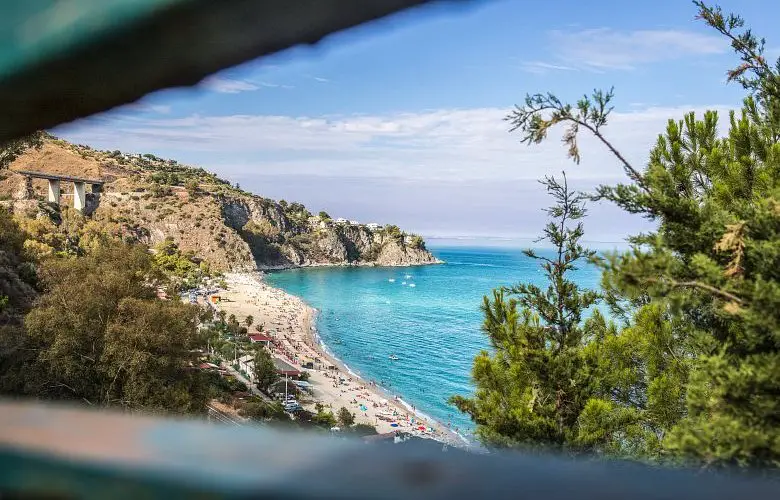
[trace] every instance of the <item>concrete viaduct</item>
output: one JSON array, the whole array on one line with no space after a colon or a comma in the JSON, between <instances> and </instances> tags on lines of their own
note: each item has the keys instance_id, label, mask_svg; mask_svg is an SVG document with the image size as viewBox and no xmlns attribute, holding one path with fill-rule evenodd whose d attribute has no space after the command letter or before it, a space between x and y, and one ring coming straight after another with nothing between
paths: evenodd
<instances>
[{"instance_id":1,"label":"concrete viaduct","mask_svg":"<svg viewBox=\"0 0 780 500\"><path fill-rule=\"evenodd\" d=\"M60 188L61 182L73 182L73 202L75 210L84 211L86 204L86 185L90 184L93 193L100 193L105 181L99 180L82 178L70 176L52 174L30 171L18 170L16 173L23 175L31 182L32 178L44 179L48 180L48 201L59 204L60 200Z\"/></svg>"}]
</instances>

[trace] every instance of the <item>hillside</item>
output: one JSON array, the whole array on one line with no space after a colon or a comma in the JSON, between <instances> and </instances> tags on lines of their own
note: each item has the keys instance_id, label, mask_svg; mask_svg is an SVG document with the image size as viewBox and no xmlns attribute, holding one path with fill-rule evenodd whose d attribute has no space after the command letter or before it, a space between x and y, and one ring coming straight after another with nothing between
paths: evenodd
<instances>
[{"instance_id":1,"label":"hillside","mask_svg":"<svg viewBox=\"0 0 780 500\"><path fill-rule=\"evenodd\" d=\"M248 193L202 169L190 167L154 156L95 150L50 137L41 148L29 150L14 161L0 179L0 199L17 213L32 218L45 214L56 222L59 210L40 201L46 197L47 181L33 180L33 194L25 188L25 178L14 171L26 170L106 180L102 194L87 195L89 218L121 226L122 236L152 246L170 237L185 252L190 251L216 269L225 271L329 265L375 265L398 266L436 263L436 259L427 251L422 237L404 233L394 225L379 227L332 219L324 212L315 216L299 203L278 202ZM67 211L72 198L71 187L63 184L61 211Z\"/></svg>"}]
</instances>

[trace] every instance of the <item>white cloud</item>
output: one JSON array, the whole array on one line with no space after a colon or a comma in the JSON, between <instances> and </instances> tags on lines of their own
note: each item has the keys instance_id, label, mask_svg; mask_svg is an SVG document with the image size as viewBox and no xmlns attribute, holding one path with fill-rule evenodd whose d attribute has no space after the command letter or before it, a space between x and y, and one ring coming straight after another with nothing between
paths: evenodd
<instances>
[{"instance_id":1,"label":"white cloud","mask_svg":"<svg viewBox=\"0 0 780 500\"><path fill-rule=\"evenodd\" d=\"M322 116L302 116L242 115L147 119L104 116L98 121L85 120L57 131L66 138L104 148L163 154L214 169L224 175L249 175L253 172L271 175L311 175L337 177L387 177L435 180L535 179L565 169L572 178L619 178L623 175L619 163L591 136L583 133L580 144L583 158L581 166L572 164L560 142L561 130L555 130L543 144L530 147L520 144L518 135L509 133L504 117L508 110L496 108L446 109L380 115ZM678 107L674 108L652 107L613 114L604 134L639 168L643 167L650 148L670 117L680 118L686 111L702 112L705 108ZM712 106L716 109L727 110L726 106Z\"/></svg>"},{"instance_id":2,"label":"white cloud","mask_svg":"<svg viewBox=\"0 0 780 500\"><path fill-rule=\"evenodd\" d=\"M545 74L554 71L577 71L577 68L560 64L555 64L539 61L524 62L522 65L523 70L529 73L536 74Z\"/></svg>"},{"instance_id":3,"label":"white cloud","mask_svg":"<svg viewBox=\"0 0 780 500\"><path fill-rule=\"evenodd\" d=\"M290 85L280 84L263 81L256 82L260 87L269 88L291 89L295 88L294 86Z\"/></svg>"},{"instance_id":4,"label":"white cloud","mask_svg":"<svg viewBox=\"0 0 780 500\"><path fill-rule=\"evenodd\" d=\"M204 79L200 84L201 87L216 92L233 94L248 91L254 91L259 89L259 86L251 82L244 80L238 80L226 78L218 76L211 76Z\"/></svg>"},{"instance_id":5,"label":"white cloud","mask_svg":"<svg viewBox=\"0 0 780 500\"><path fill-rule=\"evenodd\" d=\"M718 54L728 51L728 45L722 37L681 30L653 30L619 31L607 28L572 31L554 31L550 33L550 42L553 51L559 59L567 64L598 70L609 69L632 69L643 64L695 56Z\"/></svg>"},{"instance_id":6,"label":"white cloud","mask_svg":"<svg viewBox=\"0 0 780 500\"><path fill-rule=\"evenodd\" d=\"M426 110L414 113L336 116L288 116L254 115L160 117L130 116L126 113L105 114L59 128L54 133L74 142L90 144L101 149L147 152L202 166L263 196L301 201L315 212L323 208L335 216L395 223L422 234L527 236L537 234L547 216L540 210L550 202L535 180L565 170L576 189L592 190L598 184L626 180L617 160L589 134L581 135L582 164L574 165L567 157L557 129L544 143L530 147L520 143L518 135L508 134L504 108ZM639 110L614 112L603 134L640 170L658 134L664 130L668 119L694 110L699 116L706 107L643 107ZM648 222L629 216L607 203L592 205L587 223L588 238L617 242L623 235L652 228ZM729 109L725 106L709 106L724 113Z\"/></svg>"}]
</instances>

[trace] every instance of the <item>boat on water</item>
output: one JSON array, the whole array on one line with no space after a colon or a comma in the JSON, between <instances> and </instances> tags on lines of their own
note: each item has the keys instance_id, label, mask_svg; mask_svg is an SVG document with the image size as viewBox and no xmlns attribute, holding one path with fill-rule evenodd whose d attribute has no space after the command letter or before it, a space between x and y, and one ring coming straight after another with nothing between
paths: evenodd
<instances>
[{"instance_id":1,"label":"boat on water","mask_svg":"<svg viewBox=\"0 0 780 500\"><path fill-rule=\"evenodd\" d=\"M412 283L413 284L409 284L409 287L416 287L416 284Z\"/></svg>"},{"instance_id":2,"label":"boat on water","mask_svg":"<svg viewBox=\"0 0 780 500\"><path fill-rule=\"evenodd\" d=\"M411 279L412 277L412 276L407 274L406 276L405 274L405 278L407 279Z\"/></svg>"},{"instance_id":3,"label":"boat on water","mask_svg":"<svg viewBox=\"0 0 780 500\"><path fill-rule=\"evenodd\" d=\"M391 354L389 357L390 360L397 360L400 358L394 354Z\"/></svg>"},{"instance_id":4,"label":"boat on water","mask_svg":"<svg viewBox=\"0 0 780 500\"><path fill-rule=\"evenodd\" d=\"M397 281L393 278L389 278L388 281L389 282L393 283L393 282Z\"/></svg>"},{"instance_id":5,"label":"boat on water","mask_svg":"<svg viewBox=\"0 0 780 500\"><path fill-rule=\"evenodd\" d=\"M400 284L405 285L408 283L405 281L404 281Z\"/></svg>"}]
</instances>

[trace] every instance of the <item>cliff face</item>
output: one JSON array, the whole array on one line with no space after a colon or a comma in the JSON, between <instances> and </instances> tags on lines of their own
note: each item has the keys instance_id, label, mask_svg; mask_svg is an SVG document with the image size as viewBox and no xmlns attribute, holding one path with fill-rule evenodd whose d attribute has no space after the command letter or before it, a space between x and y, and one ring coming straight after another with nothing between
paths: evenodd
<instances>
[{"instance_id":1,"label":"cliff face","mask_svg":"<svg viewBox=\"0 0 780 500\"><path fill-rule=\"evenodd\" d=\"M364 225L355 225L348 223L336 223L331 220L315 217L295 206L292 213L277 203L257 197L239 197L225 196L220 201L224 223L237 232L248 245L259 268L299 267L331 265L367 265L400 266L431 264L439 262L424 248L424 244L420 239L413 245L410 237L393 229L371 229Z\"/></svg>"},{"instance_id":2,"label":"cliff face","mask_svg":"<svg viewBox=\"0 0 780 500\"><path fill-rule=\"evenodd\" d=\"M102 152L56 140L48 140L42 149L29 151L16 160L0 181L0 197L16 201L6 203L16 207L14 212L32 217L41 215L33 209L36 205L30 198L45 198L47 186L45 181L33 181L32 191L19 196L20 186L25 187L25 179L12 170L30 170L103 179L107 181L101 194L92 196L97 203L89 217L121 225L123 234L151 246L171 237L183 251L191 251L218 269L232 271L300 266L357 265L403 266L437 263L419 236L405 234L396 227L370 228L365 225L331 221L325 214L314 216L300 204L273 201L241 190L207 172L149 155L129 155L118 152ZM63 185L62 207L72 202L67 186Z\"/></svg>"}]
</instances>

